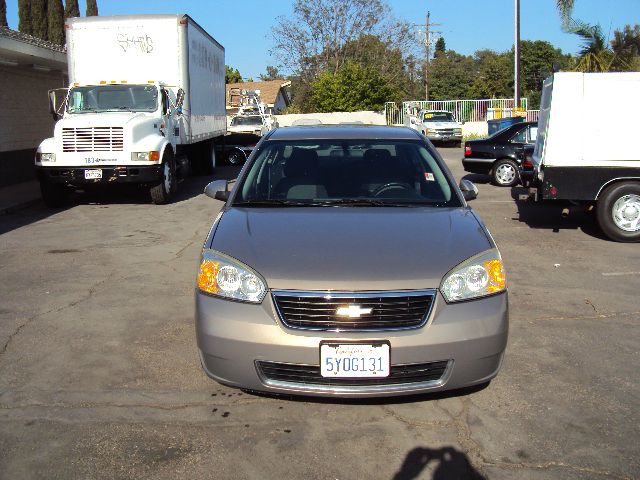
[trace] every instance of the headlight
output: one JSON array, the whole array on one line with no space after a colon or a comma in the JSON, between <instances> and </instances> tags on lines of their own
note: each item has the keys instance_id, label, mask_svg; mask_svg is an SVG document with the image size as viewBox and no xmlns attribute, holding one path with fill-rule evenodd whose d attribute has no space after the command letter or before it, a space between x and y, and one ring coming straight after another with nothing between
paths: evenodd
<instances>
[{"instance_id":1,"label":"headlight","mask_svg":"<svg viewBox=\"0 0 640 480\"><path fill-rule=\"evenodd\" d=\"M131 152L131 161L159 161L159 151L151 151L147 152Z\"/></svg>"},{"instance_id":2,"label":"headlight","mask_svg":"<svg viewBox=\"0 0 640 480\"><path fill-rule=\"evenodd\" d=\"M36 155L36 161L41 162L55 162L55 153L47 153L37 152Z\"/></svg>"},{"instance_id":3,"label":"headlight","mask_svg":"<svg viewBox=\"0 0 640 480\"><path fill-rule=\"evenodd\" d=\"M225 255L210 249L204 249L202 255L197 280L198 288L203 292L227 298L254 303L261 303L266 293L266 283L259 274L240 262Z\"/></svg>"},{"instance_id":4,"label":"headlight","mask_svg":"<svg viewBox=\"0 0 640 480\"><path fill-rule=\"evenodd\" d=\"M450 271L443 279L440 290L445 299L448 303L481 297L501 292L506 289L506 276L500 255L497 249L490 249L463 262Z\"/></svg>"}]
</instances>

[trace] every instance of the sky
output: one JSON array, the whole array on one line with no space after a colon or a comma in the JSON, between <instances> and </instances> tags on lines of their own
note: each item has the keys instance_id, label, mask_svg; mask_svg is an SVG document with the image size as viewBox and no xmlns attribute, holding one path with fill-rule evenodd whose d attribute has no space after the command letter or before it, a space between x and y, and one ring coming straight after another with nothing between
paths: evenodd
<instances>
[{"instance_id":1,"label":"sky","mask_svg":"<svg viewBox=\"0 0 640 480\"><path fill-rule=\"evenodd\" d=\"M226 64L238 69L244 78L256 78L266 71L266 65L277 65L277 61L270 53L274 43L271 36L271 28L278 16L291 15L293 0L98 0L99 15L124 15L154 13L187 13L226 48ZM515 0L387 0L395 17L413 23L424 23L426 12L431 11L430 21L442 24L432 29L440 31L445 40L447 48L469 55L480 49L504 51L512 47L514 39L513 17ZM565 53L576 53L581 45L578 37L563 32L554 0L521 0L521 40L547 40ZM640 22L640 0L575 0L574 17L590 23L599 23L607 36L612 37L614 30ZM17 0L6 0L8 25L18 29ZM85 0L79 0L81 12L85 13Z\"/></svg>"}]
</instances>

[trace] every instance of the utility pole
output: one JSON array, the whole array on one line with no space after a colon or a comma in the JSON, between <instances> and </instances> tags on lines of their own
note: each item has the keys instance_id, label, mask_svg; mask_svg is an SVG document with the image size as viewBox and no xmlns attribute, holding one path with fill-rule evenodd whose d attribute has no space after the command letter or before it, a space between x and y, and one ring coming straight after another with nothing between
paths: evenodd
<instances>
[{"instance_id":1,"label":"utility pole","mask_svg":"<svg viewBox=\"0 0 640 480\"><path fill-rule=\"evenodd\" d=\"M515 24L514 57L514 108L520 108L520 0L514 0L515 2L514 8L515 8L514 20Z\"/></svg>"},{"instance_id":2,"label":"utility pole","mask_svg":"<svg viewBox=\"0 0 640 480\"><path fill-rule=\"evenodd\" d=\"M425 38L424 42L425 46L425 100L429 101L429 87L428 83L429 63L429 57L431 41L431 34L436 33L442 33L438 31L430 31L430 27L435 26L439 26L442 24L436 23L430 23L430 12L428 11L426 15L426 20L424 26L425 28ZM412 25L418 27L422 27L423 25L417 24Z\"/></svg>"}]
</instances>

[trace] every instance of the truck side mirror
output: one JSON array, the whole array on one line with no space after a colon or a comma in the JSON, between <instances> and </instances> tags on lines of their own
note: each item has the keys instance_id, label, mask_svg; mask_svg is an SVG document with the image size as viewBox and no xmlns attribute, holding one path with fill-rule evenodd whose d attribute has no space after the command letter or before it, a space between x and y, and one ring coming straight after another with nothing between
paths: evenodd
<instances>
[{"instance_id":1,"label":"truck side mirror","mask_svg":"<svg viewBox=\"0 0 640 480\"><path fill-rule=\"evenodd\" d=\"M215 180L207 185L204 190L205 195L211 198L223 201L227 201L229 197L228 184L227 180Z\"/></svg>"},{"instance_id":2,"label":"truck side mirror","mask_svg":"<svg viewBox=\"0 0 640 480\"><path fill-rule=\"evenodd\" d=\"M185 95L185 91L181 88L180 88L177 93L176 100L176 105L175 105L178 112L178 113L182 113L182 109L184 101Z\"/></svg>"},{"instance_id":3,"label":"truck side mirror","mask_svg":"<svg viewBox=\"0 0 640 480\"><path fill-rule=\"evenodd\" d=\"M57 111L56 98L56 91L60 89L54 89L48 91L49 103L49 109L54 121L56 121L60 119L62 115Z\"/></svg>"}]
</instances>

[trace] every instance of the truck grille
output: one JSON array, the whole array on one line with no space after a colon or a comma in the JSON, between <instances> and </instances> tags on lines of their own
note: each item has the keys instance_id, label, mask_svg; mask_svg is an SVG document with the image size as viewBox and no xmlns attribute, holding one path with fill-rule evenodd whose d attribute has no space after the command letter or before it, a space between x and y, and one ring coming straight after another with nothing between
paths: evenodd
<instances>
[{"instance_id":1,"label":"truck grille","mask_svg":"<svg viewBox=\"0 0 640 480\"><path fill-rule=\"evenodd\" d=\"M454 135L455 131L454 129L450 128L448 129L434 129L435 132L441 135Z\"/></svg>"},{"instance_id":2,"label":"truck grille","mask_svg":"<svg viewBox=\"0 0 640 480\"><path fill-rule=\"evenodd\" d=\"M63 138L63 152L123 151L124 141L123 127L87 127L85 128L63 128L62 134Z\"/></svg>"},{"instance_id":3,"label":"truck grille","mask_svg":"<svg viewBox=\"0 0 640 480\"><path fill-rule=\"evenodd\" d=\"M427 363L398 365L391 365L389 377L374 378L370 377L358 378L344 378L322 377L319 366L257 361L256 365L260 376L266 383L273 382L283 382L291 384L297 384L331 386L357 386L390 385L410 384L430 382L437 382L443 377L448 365L449 361L440 361Z\"/></svg>"},{"instance_id":4,"label":"truck grille","mask_svg":"<svg viewBox=\"0 0 640 480\"><path fill-rule=\"evenodd\" d=\"M352 331L391 330L423 327L427 320L434 301L435 293L434 289L425 291L397 292L318 292L274 291L273 296L277 310L284 325L290 328L319 330Z\"/></svg>"}]
</instances>

